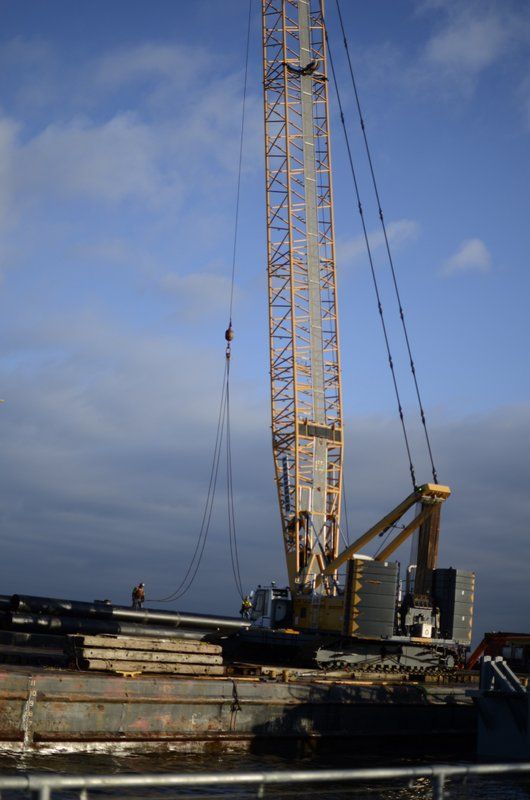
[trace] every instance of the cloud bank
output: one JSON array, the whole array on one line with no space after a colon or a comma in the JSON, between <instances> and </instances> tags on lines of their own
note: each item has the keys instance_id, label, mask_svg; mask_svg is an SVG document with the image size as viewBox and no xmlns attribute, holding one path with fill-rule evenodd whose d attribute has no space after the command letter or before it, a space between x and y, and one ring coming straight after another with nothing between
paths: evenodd
<instances>
[{"instance_id":1,"label":"cloud bank","mask_svg":"<svg viewBox=\"0 0 530 800\"><path fill-rule=\"evenodd\" d=\"M58 330L68 322L58 319L56 330L39 329L40 363L28 365L13 342L8 369L3 359L2 382L7 403L0 407L4 441L0 455L4 478L0 491L4 548L0 579L3 593L24 592L91 599L103 596L126 603L131 583L142 578L153 596L162 596L178 585L192 555L205 497L214 436L222 364L189 340L184 342L132 333L118 335L101 320L81 319L66 351L58 358ZM454 494L445 507L440 563L477 571L477 631L502 628L525 629L530 596L526 572L530 551L525 521L530 513L530 501L524 476L530 427L530 406L501 408L483 416L454 420L436 419L431 432L440 478L453 486ZM267 386L247 384L241 378L233 385L233 437L237 516L242 570L246 588L270 579L284 581L283 555L270 452ZM360 534L408 493L407 470L398 424L392 419L348 415L346 479L350 537ZM180 607L236 613L237 596L231 582L223 476L205 559L192 590L180 603ZM416 466L421 480L430 476L422 458ZM415 454L424 454L419 433L413 443ZM397 556L405 562L410 552L407 544Z\"/></svg>"},{"instance_id":2,"label":"cloud bank","mask_svg":"<svg viewBox=\"0 0 530 800\"><path fill-rule=\"evenodd\" d=\"M473 237L462 242L455 253L443 263L442 274L449 276L457 273L472 272L486 273L490 271L492 267L492 258L488 249L482 240Z\"/></svg>"}]
</instances>

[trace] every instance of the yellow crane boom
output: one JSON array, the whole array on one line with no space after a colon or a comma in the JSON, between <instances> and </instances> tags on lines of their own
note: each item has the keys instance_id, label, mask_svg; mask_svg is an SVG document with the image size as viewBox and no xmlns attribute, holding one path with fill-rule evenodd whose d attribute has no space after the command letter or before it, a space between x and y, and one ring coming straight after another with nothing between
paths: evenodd
<instances>
[{"instance_id":1,"label":"yellow crane boom","mask_svg":"<svg viewBox=\"0 0 530 800\"><path fill-rule=\"evenodd\" d=\"M329 142L329 121L325 34L320 0L262 0L264 82L270 358L273 452L290 588L295 593L310 591L323 570L338 555L343 458L343 434L331 172Z\"/></svg>"}]
</instances>

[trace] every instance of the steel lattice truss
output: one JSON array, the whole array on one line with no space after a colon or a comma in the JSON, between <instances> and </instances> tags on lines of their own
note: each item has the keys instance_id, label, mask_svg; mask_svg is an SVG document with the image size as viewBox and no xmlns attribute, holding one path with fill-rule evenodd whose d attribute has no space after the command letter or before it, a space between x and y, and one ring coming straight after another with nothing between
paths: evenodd
<instances>
[{"instance_id":1,"label":"steel lattice truss","mask_svg":"<svg viewBox=\"0 0 530 800\"><path fill-rule=\"evenodd\" d=\"M342 467L342 412L336 289L325 41L320 0L262 0L264 77L269 310L273 449L290 585L295 592L311 589L315 576L338 554ZM333 593L333 575L323 589Z\"/></svg>"}]
</instances>

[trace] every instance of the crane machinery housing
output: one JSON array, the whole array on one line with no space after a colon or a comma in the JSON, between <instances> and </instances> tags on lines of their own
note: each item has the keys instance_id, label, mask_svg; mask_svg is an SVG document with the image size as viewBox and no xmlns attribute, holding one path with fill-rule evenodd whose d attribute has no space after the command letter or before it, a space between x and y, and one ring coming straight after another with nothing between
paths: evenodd
<instances>
[{"instance_id":1,"label":"crane machinery housing","mask_svg":"<svg viewBox=\"0 0 530 800\"><path fill-rule=\"evenodd\" d=\"M288 648L310 652L321 666L346 666L355 670L402 669L425 671L454 666L471 642L474 583L473 573L436 567L441 508L451 489L436 482L417 486L407 498L342 551L340 542L344 436L335 254L326 35L322 0L262 0L263 65L272 437L275 472L289 585L260 587L253 594L252 627L241 635L247 644L277 644L280 652ZM408 569L406 585L401 589L398 563L388 560L397 548L416 532L416 556L413 567ZM414 507L413 517L373 559L360 552L376 536L390 531Z\"/></svg>"}]
</instances>

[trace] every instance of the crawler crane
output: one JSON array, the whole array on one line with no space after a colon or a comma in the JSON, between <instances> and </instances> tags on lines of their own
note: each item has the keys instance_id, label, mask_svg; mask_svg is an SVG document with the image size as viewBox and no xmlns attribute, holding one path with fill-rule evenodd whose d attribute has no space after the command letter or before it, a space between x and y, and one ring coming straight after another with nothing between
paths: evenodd
<instances>
[{"instance_id":1,"label":"crawler crane","mask_svg":"<svg viewBox=\"0 0 530 800\"><path fill-rule=\"evenodd\" d=\"M308 653L323 667L342 666L356 670L394 670L427 671L453 667L471 641L474 576L455 569L436 569L441 507L451 489L436 482L422 485L345 549L340 548L344 440L330 153L326 34L321 0L262 0L270 358L273 452L289 587L259 587L253 595L252 626L244 636L248 643L273 645L281 653L290 648ZM398 564L388 560L396 549L416 531L415 571L409 568L407 586L401 591ZM415 506L414 516L374 558L361 554L361 549L377 536L390 530Z\"/></svg>"}]
</instances>

